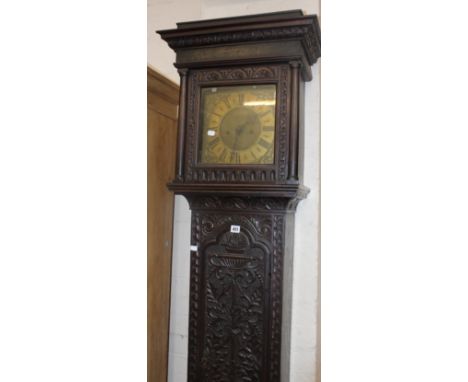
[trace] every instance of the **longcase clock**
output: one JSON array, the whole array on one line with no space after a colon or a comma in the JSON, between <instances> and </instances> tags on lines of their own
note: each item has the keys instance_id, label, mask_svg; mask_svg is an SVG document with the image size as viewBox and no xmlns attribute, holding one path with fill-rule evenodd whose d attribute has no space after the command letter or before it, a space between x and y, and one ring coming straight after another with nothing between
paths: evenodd
<instances>
[{"instance_id":1,"label":"longcase clock","mask_svg":"<svg viewBox=\"0 0 468 382\"><path fill-rule=\"evenodd\" d=\"M294 215L298 202L307 196L309 189L302 184L302 162L303 96L304 82L312 80L311 67L320 56L320 32L317 17L305 15L299 10L258 15L179 23L176 29L158 32L176 53L176 64L181 77L176 176L168 186L170 190L187 197L192 213L191 240L191 260L188 375L188 382L289 382L289 354L290 340Z\"/></svg>"}]
</instances>

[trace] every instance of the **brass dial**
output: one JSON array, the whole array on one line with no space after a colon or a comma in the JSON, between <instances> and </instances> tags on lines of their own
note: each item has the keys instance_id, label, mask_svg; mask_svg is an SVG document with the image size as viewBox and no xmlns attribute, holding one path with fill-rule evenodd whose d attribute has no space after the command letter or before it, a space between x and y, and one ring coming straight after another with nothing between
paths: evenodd
<instances>
[{"instance_id":1,"label":"brass dial","mask_svg":"<svg viewBox=\"0 0 468 382\"><path fill-rule=\"evenodd\" d=\"M202 88L201 101L202 108L201 119L201 131L200 162L207 164L274 164L276 85L268 85L254 85Z\"/></svg>"}]
</instances>

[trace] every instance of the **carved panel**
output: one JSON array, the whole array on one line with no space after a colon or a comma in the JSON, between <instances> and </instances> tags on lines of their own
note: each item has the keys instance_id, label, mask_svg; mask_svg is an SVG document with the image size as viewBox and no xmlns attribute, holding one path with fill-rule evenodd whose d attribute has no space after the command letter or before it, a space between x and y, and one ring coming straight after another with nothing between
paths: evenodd
<instances>
[{"instance_id":1,"label":"carved panel","mask_svg":"<svg viewBox=\"0 0 468 382\"><path fill-rule=\"evenodd\" d=\"M220 238L218 242L207 247L204 252L206 259L205 271L206 277L204 285L206 291L205 306L204 346L201 367L204 381L217 381L221 382L242 381L261 381L264 367L263 358L266 349L265 338L265 311L266 307L265 300L266 251L260 247L255 247L246 234L242 233L237 234L226 232Z\"/></svg>"},{"instance_id":2,"label":"carved panel","mask_svg":"<svg viewBox=\"0 0 468 382\"><path fill-rule=\"evenodd\" d=\"M279 382L280 354L279 346L281 335L281 292L283 244L283 216L279 214L255 214L247 213L231 214L194 211L192 217L192 243L198 243L199 252L192 252L191 269L189 363L189 382L229 382L233 381L246 382ZM240 233L231 233L230 228L232 224L240 225L241 229ZM242 202L233 198L232 204L242 207Z\"/></svg>"}]
</instances>

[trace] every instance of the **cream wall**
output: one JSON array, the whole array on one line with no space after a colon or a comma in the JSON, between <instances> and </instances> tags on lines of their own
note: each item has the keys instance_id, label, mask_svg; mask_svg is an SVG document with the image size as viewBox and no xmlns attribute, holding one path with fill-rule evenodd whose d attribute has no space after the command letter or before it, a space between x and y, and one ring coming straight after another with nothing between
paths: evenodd
<instances>
[{"instance_id":1,"label":"cream wall","mask_svg":"<svg viewBox=\"0 0 468 382\"><path fill-rule=\"evenodd\" d=\"M147 7L147 43L148 47L147 52L147 61L149 66L161 73L175 82L179 84L179 76L173 65L175 61L175 54L155 31L162 29L167 29L176 28L176 23L179 22L196 20L201 18L201 0L148 0Z\"/></svg>"},{"instance_id":2,"label":"cream wall","mask_svg":"<svg viewBox=\"0 0 468 382\"><path fill-rule=\"evenodd\" d=\"M296 215L295 248L292 319L291 366L290 381L295 382L317 382L317 340L319 244L319 183L320 71L320 62L312 67L314 80L306 84L305 99L305 150L304 183L312 189L308 199L300 203ZM148 65L175 81L179 81L177 72L172 65L175 58L174 54L154 31L158 29L174 28L176 22L270 12L293 9L302 9L308 14L320 14L320 0L249 0L148 0ZM182 382L186 380L187 365L189 277L190 213L188 204L183 197L176 196L174 219L174 236L170 333L169 370L168 382Z\"/></svg>"}]
</instances>

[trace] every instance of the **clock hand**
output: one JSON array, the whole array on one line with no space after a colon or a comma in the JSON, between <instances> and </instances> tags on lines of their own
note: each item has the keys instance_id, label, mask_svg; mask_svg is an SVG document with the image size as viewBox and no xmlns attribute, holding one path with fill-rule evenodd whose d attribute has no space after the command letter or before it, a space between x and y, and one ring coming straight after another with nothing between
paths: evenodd
<instances>
[{"instance_id":1,"label":"clock hand","mask_svg":"<svg viewBox=\"0 0 468 382\"><path fill-rule=\"evenodd\" d=\"M235 140L233 146L233 150L237 150L237 146L238 140L240 136L248 123L247 121L240 125L235 129L236 137L235 135Z\"/></svg>"},{"instance_id":2,"label":"clock hand","mask_svg":"<svg viewBox=\"0 0 468 382\"><path fill-rule=\"evenodd\" d=\"M236 131L235 138L233 146L233 150L237 150L237 146L239 135L240 137L240 132L239 128L236 128L235 133Z\"/></svg>"}]
</instances>

